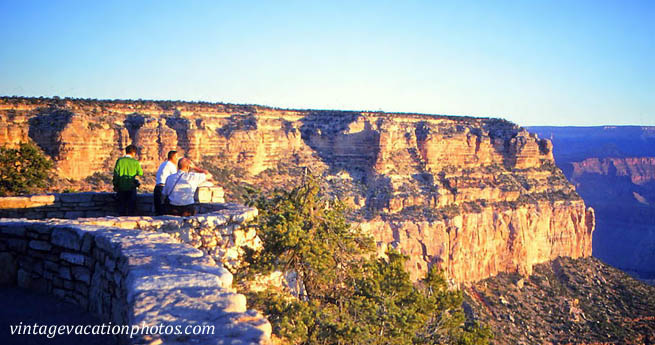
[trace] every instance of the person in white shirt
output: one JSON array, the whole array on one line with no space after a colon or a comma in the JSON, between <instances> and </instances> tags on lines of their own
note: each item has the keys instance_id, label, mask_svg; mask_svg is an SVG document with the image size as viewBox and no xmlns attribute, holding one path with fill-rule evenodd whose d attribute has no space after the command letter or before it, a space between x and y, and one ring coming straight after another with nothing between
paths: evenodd
<instances>
[{"instance_id":1,"label":"person in white shirt","mask_svg":"<svg viewBox=\"0 0 655 345\"><path fill-rule=\"evenodd\" d=\"M195 202L194 197L196 190L201 183L205 182L208 178L208 174L207 170L195 167L188 158L181 158L178 163L178 169L177 173L168 176L163 191L163 196L169 198L169 203L166 207L166 214L181 216L188 216L195 215L196 211L194 205Z\"/></svg>"},{"instance_id":2,"label":"person in white shirt","mask_svg":"<svg viewBox=\"0 0 655 345\"><path fill-rule=\"evenodd\" d=\"M171 175L177 173L177 151L172 150L168 152L168 160L162 163L159 167L156 174L156 183L155 188L153 194L155 215L159 216L164 214L162 192L166 182L166 179Z\"/></svg>"}]
</instances>

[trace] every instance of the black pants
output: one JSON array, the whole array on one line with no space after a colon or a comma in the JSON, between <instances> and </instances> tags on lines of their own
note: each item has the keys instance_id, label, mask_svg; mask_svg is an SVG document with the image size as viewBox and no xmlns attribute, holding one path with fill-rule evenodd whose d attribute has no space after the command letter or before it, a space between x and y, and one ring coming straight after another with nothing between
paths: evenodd
<instances>
[{"instance_id":1,"label":"black pants","mask_svg":"<svg viewBox=\"0 0 655 345\"><path fill-rule=\"evenodd\" d=\"M136 216L137 196L136 188L128 191L117 191L118 205L118 212L120 216Z\"/></svg>"},{"instance_id":2,"label":"black pants","mask_svg":"<svg viewBox=\"0 0 655 345\"><path fill-rule=\"evenodd\" d=\"M192 216L196 214L196 210L194 204L182 206L170 205L170 204L166 206L166 214L170 215L179 216Z\"/></svg>"},{"instance_id":3,"label":"black pants","mask_svg":"<svg viewBox=\"0 0 655 345\"><path fill-rule=\"evenodd\" d=\"M163 215L164 213L163 201L162 196L164 185L156 185L153 194L155 215L158 216Z\"/></svg>"}]
</instances>

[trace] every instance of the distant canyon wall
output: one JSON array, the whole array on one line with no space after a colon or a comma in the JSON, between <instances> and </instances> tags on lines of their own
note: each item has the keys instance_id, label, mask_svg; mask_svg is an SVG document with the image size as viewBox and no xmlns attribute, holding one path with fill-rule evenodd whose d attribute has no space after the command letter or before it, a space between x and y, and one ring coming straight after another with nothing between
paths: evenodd
<instances>
[{"instance_id":1,"label":"distant canyon wall","mask_svg":"<svg viewBox=\"0 0 655 345\"><path fill-rule=\"evenodd\" d=\"M610 264L648 279L655 279L655 127L643 126L604 126L602 127L537 127L529 128L541 136L551 138L555 144L555 159L566 175L586 202L596 210L597 222L597 230L593 239L593 254Z\"/></svg>"},{"instance_id":2,"label":"distant canyon wall","mask_svg":"<svg viewBox=\"0 0 655 345\"><path fill-rule=\"evenodd\" d=\"M611 158L600 158L595 157L588 158L578 162L571 162L573 169L572 178L575 179L585 174L597 174L606 176L627 177L636 185L642 185L655 180L655 157L633 157Z\"/></svg>"},{"instance_id":3,"label":"distant canyon wall","mask_svg":"<svg viewBox=\"0 0 655 345\"><path fill-rule=\"evenodd\" d=\"M211 155L246 171L243 180L263 185L274 179L298 180L287 167L303 167L325 177L333 194L357 210L356 222L376 239L381 254L391 246L410 256L408 267L413 277L418 279L431 265L438 265L455 283L476 281L505 271L529 273L533 265L561 256L582 257L591 255L591 241L595 215L583 202L554 163L552 144L507 121L482 118L338 111L284 110L257 106L199 103L137 101L112 101L5 98L0 100L0 144L12 146L25 141L33 141L54 159L59 176L72 179L81 179L100 171L108 171L130 142L139 146L142 165L146 171L154 171L169 149L177 149L196 161Z\"/></svg>"}]
</instances>

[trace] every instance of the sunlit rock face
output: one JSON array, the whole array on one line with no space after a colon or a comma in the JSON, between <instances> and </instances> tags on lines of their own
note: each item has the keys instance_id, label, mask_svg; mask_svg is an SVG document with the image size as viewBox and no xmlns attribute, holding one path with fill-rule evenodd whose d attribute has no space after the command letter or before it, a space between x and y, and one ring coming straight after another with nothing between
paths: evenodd
<instances>
[{"instance_id":1,"label":"sunlit rock face","mask_svg":"<svg viewBox=\"0 0 655 345\"><path fill-rule=\"evenodd\" d=\"M0 101L0 144L16 145L22 141L33 141L54 159L60 177L81 179L100 171L108 171L126 146L134 142L140 149L140 159L145 170L154 171L169 149L175 149L197 161L217 156L225 164L243 169L240 181L254 183L260 188L288 187L298 183L302 177L298 170L324 176L329 193L355 209L353 221L376 239L380 255L391 246L410 256L408 266L413 278L420 278L431 265L438 265L455 282L476 281L504 271L530 273L532 265L561 256L590 256L594 217L554 163L552 143L506 121L482 118L360 112L283 110L257 106L174 102L66 100L5 98Z\"/></svg>"},{"instance_id":2,"label":"sunlit rock face","mask_svg":"<svg viewBox=\"0 0 655 345\"><path fill-rule=\"evenodd\" d=\"M448 219L437 221L371 221L360 224L361 228L372 233L378 241L378 250L381 255L391 246L410 256L408 266L413 279L419 279L425 275L429 266L433 264L442 269L456 282L468 282L477 281L504 272L517 272L524 275L530 275L534 265L549 261L559 256L567 256L575 258L591 256L591 236L594 226L593 208L586 209L582 200L569 203L561 202L541 202L537 204L522 205L515 209L499 210L492 207L485 208L480 212L469 213L465 212Z\"/></svg>"},{"instance_id":3,"label":"sunlit rock face","mask_svg":"<svg viewBox=\"0 0 655 345\"><path fill-rule=\"evenodd\" d=\"M637 157L615 158L598 158L597 157L584 159L583 161L571 163L573 168L572 178L577 179L586 174L608 175L618 177L628 177L632 183L636 185L644 185L655 180L655 157Z\"/></svg>"}]
</instances>

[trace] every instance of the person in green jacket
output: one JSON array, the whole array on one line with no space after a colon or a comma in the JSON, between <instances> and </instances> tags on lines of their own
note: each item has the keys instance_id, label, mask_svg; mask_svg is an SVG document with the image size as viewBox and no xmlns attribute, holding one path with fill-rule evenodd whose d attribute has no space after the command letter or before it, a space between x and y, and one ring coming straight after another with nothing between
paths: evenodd
<instances>
[{"instance_id":1,"label":"person in green jacket","mask_svg":"<svg viewBox=\"0 0 655 345\"><path fill-rule=\"evenodd\" d=\"M113 180L114 190L117 194L119 215L124 216L131 216L136 215L137 193L137 188L140 184L135 176L142 176L143 172L139 161L134 158L137 152L137 147L133 145L126 146L126 155L117 160L115 166L113 173Z\"/></svg>"}]
</instances>

